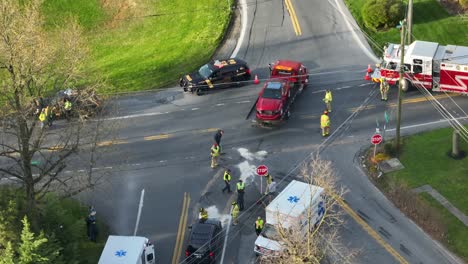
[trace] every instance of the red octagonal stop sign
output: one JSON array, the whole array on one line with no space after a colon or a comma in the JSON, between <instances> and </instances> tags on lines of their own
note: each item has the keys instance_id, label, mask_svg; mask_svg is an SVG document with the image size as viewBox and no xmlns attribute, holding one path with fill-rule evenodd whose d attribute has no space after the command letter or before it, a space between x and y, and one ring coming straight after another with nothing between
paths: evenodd
<instances>
[{"instance_id":1,"label":"red octagonal stop sign","mask_svg":"<svg viewBox=\"0 0 468 264\"><path fill-rule=\"evenodd\" d=\"M268 173L268 167L265 165L261 165L257 167L256 171L257 175L262 176L266 176Z\"/></svg>"},{"instance_id":2,"label":"red octagonal stop sign","mask_svg":"<svg viewBox=\"0 0 468 264\"><path fill-rule=\"evenodd\" d=\"M383 139L383 137L379 134L374 134L371 139L371 143L375 145L377 145L381 143Z\"/></svg>"}]
</instances>

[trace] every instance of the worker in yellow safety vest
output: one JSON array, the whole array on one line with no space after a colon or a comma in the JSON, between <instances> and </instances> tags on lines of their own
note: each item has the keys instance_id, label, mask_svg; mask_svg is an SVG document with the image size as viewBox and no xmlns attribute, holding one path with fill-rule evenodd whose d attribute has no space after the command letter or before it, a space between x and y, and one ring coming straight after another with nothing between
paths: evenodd
<instances>
[{"instance_id":1,"label":"worker in yellow safety vest","mask_svg":"<svg viewBox=\"0 0 468 264\"><path fill-rule=\"evenodd\" d=\"M218 144L214 143L211 148L211 168L213 168L217 167L218 163L217 164L220 153L220 149Z\"/></svg>"},{"instance_id":2,"label":"worker in yellow safety vest","mask_svg":"<svg viewBox=\"0 0 468 264\"><path fill-rule=\"evenodd\" d=\"M330 120L328 115L328 111L325 110L321 116L321 122L322 136L324 137L329 136L330 128Z\"/></svg>"},{"instance_id":3,"label":"worker in yellow safety vest","mask_svg":"<svg viewBox=\"0 0 468 264\"><path fill-rule=\"evenodd\" d=\"M233 225L237 225L238 224L238 220L239 208L236 202L232 202L231 213L232 218L233 222Z\"/></svg>"},{"instance_id":4,"label":"worker in yellow safety vest","mask_svg":"<svg viewBox=\"0 0 468 264\"><path fill-rule=\"evenodd\" d=\"M225 186L222 190L223 194L227 189L228 193L231 193L230 183L231 181L231 173L230 169L227 169L224 174L223 178L225 185Z\"/></svg>"},{"instance_id":5,"label":"worker in yellow safety vest","mask_svg":"<svg viewBox=\"0 0 468 264\"><path fill-rule=\"evenodd\" d=\"M47 109L43 108L40 113L39 116L39 120L41 124L41 130L44 126L46 121L47 116L46 115L46 110Z\"/></svg>"},{"instance_id":6,"label":"worker in yellow safety vest","mask_svg":"<svg viewBox=\"0 0 468 264\"><path fill-rule=\"evenodd\" d=\"M68 98L65 98L64 101L64 105L65 115L68 122L70 119L71 114L72 104Z\"/></svg>"},{"instance_id":7,"label":"worker in yellow safety vest","mask_svg":"<svg viewBox=\"0 0 468 264\"><path fill-rule=\"evenodd\" d=\"M382 77L380 80L380 87L381 97L381 101L387 101L388 99L389 84L388 83L385 79L385 78Z\"/></svg>"},{"instance_id":8,"label":"worker in yellow safety vest","mask_svg":"<svg viewBox=\"0 0 468 264\"><path fill-rule=\"evenodd\" d=\"M263 219L259 216L258 217L255 223L255 228L256 234L258 237L263 229L264 223Z\"/></svg>"},{"instance_id":9,"label":"worker in yellow safety vest","mask_svg":"<svg viewBox=\"0 0 468 264\"><path fill-rule=\"evenodd\" d=\"M208 218L208 213L202 206L199 210L199 221L201 222L205 222Z\"/></svg>"},{"instance_id":10,"label":"worker in yellow safety vest","mask_svg":"<svg viewBox=\"0 0 468 264\"><path fill-rule=\"evenodd\" d=\"M333 99L332 96L331 90L329 89L327 89L325 94L325 98L324 96L323 101L325 102L327 111L330 112L332 112L332 108L331 104Z\"/></svg>"}]
</instances>

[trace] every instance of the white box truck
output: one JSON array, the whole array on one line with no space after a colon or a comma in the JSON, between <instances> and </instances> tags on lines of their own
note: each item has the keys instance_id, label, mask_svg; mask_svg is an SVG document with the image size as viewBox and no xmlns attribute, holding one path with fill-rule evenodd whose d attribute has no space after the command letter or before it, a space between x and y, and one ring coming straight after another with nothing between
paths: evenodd
<instances>
[{"instance_id":1,"label":"white box truck","mask_svg":"<svg viewBox=\"0 0 468 264\"><path fill-rule=\"evenodd\" d=\"M282 249L282 244L276 229L278 225L286 229L295 226L300 226L302 233L305 235L312 230L308 230L309 222L314 229L323 216L325 210L324 206L325 198L325 193L322 187L317 186L294 180L287 186L266 208L266 217L264 227L261 234L256 238L254 250L257 255L269 255L273 256L279 253ZM310 219L307 218L310 211Z\"/></svg>"},{"instance_id":2,"label":"white box truck","mask_svg":"<svg viewBox=\"0 0 468 264\"><path fill-rule=\"evenodd\" d=\"M132 236L109 236L103 251L99 260L98 264L155 264L155 254L154 245L150 243L148 239L144 237Z\"/></svg>"}]
</instances>

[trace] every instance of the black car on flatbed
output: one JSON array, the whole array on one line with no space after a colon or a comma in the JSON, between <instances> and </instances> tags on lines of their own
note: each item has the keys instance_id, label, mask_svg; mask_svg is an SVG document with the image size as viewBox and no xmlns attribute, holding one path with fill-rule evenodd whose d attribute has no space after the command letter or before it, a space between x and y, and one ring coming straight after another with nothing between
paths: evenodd
<instances>
[{"instance_id":1,"label":"black car on flatbed","mask_svg":"<svg viewBox=\"0 0 468 264\"><path fill-rule=\"evenodd\" d=\"M222 230L221 222L216 219L208 219L205 221L201 221L194 224L190 227L191 230L188 242L188 245L185 253L186 257L186 263L195 263L199 264L206 263L214 263L218 252L222 249L222 237L220 234Z\"/></svg>"},{"instance_id":2,"label":"black car on flatbed","mask_svg":"<svg viewBox=\"0 0 468 264\"><path fill-rule=\"evenodd\" d=\"M179 84L185 92L194 92L198 95L202 94L206 91L212 89L229 87L234 85L238 86L242 84L243 81L247 81L251 79L251 72L246 62L236 58L231 58L229 59L212 61L200 67L198 71L184 76L179 79Z\"/></svg>"}]
</instances>

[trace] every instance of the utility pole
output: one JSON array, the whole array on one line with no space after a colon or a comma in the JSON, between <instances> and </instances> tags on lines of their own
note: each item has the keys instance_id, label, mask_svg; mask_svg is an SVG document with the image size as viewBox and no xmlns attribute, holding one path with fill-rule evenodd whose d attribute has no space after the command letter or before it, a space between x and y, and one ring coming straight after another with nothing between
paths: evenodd
<instances>
[{"instance_id":1,"label":"utility pole","mask_svg":"<svg viewBox=\"0 0 468 264\"><path fill-rule=\"evenodd\" d=\"M402 97L402 91L404 80L404 58L405 46L406 20L400 21L401 31L400 55L401 56L400 65L399 79L398 100L397 116L396 133L395 148L397 157L399 157L400 153L400 133L401 119Z\"/></svg>"},{"instance_id":2,"label":"utility pole","mask_svg":"<svg viewBox=\"0 0 468 264\"><path fill-rule=\"evenodd\" d=\"M409 0L408 5L407 22L408 40L409 45L411 42L412 44L412 40L413 16L413 0Z\"/></svg>"}]
</instances>

